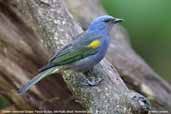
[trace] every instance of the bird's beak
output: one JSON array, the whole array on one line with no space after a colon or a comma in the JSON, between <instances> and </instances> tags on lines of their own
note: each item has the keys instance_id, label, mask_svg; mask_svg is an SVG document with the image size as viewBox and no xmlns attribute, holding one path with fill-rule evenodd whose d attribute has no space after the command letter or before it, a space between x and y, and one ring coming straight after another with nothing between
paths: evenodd
<instances>
[{"instance_id":1,"label":"bird's beak","mask_svg":"<svg viewBox=\"0 0 171 114\"><path fill-rule=\"evenodd\" d=\"M113 24L119 23L125 20L117 18L114 18L112 22L115 23Z\"/></svg>"}]
</instances>

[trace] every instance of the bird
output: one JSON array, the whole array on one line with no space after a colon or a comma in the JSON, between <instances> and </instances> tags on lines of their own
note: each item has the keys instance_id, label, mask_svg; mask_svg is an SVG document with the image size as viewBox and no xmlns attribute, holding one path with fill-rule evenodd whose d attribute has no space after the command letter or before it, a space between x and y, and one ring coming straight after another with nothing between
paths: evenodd
<instances>
[{"instance_id":1,"label":"bird","mask_svg":"<svg viewBox=\"0 0 171 114\"><path fill-rule=\"evenodd\" d=\"M55 53L49 60L48 64L39 70L38 74L32 79L30 80L24 85L19 88L18 93L22 95L26 93L31 87L39 82L39 81L48 76L58 72L62 70L66 70L70 69L75 71L84 72L88 71L91 69L104 58L110 43L110 33L113 26L114 25L118 23L123 21L123 19L115 18L109 15L104 15L96 18L91 22L87 29L82 33L76 36L73 41L72 41L65 46L59 50L55 52Z\"/></svg>"}]
</instances>

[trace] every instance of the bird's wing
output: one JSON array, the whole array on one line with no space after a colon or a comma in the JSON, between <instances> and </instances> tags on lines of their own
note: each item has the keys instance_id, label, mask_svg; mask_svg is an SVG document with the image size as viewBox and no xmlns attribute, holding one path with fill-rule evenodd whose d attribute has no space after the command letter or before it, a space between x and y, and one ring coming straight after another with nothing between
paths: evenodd
<instances>
[{"instance_id":1,"label":"bird's wing","mask_svg":"<svg viewBox=\"0 0 171 114\"><path fill-rule=\"evenodd\" d=\"M51 58L47 66L43 67L35 77L19 89L19 93L22 94L23 94L28 90L34 85L44 78L60 70L60 65L63 65L71 63L75 61L77 61L91 55L96 54L96 51L97 53L99 46L100 48L101 43L98 36L93 34L86 34L88 33L81 35L78 39L74 40L71 44L69 44L62 49Z\"/></svg>"},{"instance_id":2,"label":"bird's wing","mask_svg":"<svg viewBox=\"0 0 171 114\"><path fill-rule=\"evenodd\" d=\"M77 61L91 55L93 55L97 53L98 49L99 48L101 44L100 37L98 35L90 33L84 33L81 35L79 35L79 38L75 40L71 43L66 46L57 53L51 58L49 62L51 63L49 64L59 65L63 65L71 63L75 61Z\"/></svg>"}]
</instances>

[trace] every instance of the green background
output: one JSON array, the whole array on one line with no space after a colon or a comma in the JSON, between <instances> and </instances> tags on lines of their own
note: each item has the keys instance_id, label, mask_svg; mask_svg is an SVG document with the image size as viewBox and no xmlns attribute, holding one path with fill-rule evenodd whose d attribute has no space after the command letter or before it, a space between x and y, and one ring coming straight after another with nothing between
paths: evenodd
<instances>
[{"instance_id":1,"label":"green background","mask_svg":"<svg viewBox=\"0 0 171 114\"><path fill-rule=\"evenodd\" d=\"M139 55L141 55L150 66L153 67L156 72L161 75L167 80L171 80L171 27L171 0L101 0L102 3L107 12L115 17L122 18L126 20L121 24L128 30L131 40L133 47Z\"/></svg>"}]
</instances>

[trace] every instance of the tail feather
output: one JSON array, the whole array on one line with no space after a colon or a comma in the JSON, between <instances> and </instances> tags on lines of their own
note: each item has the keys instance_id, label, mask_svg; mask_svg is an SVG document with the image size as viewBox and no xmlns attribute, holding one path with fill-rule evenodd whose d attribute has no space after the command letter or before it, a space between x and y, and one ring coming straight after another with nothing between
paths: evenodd
<instances>
[{"instance_id":1,"label":"tail feather","mask_svg":"<svg viewBox=\"0 0 171 114\"><path fill-rule=\"evenodd\" d=\"M55 65L51 64L47 64L47 65L43 67L40 69L39 68L39 73L40 73L47 70L48 69L53 68L51 67L55 67Z\"/></svg>"},{"instance_id":2,"label":"tail feather","mask_svg":"<svg viewBox=\"0 0 171 114\"><path fill-rule=\"evenodd\" d=\"M57 67L52 67L52 68L45 70L39 73L32 79L24 85L18 90L18 93L22 95L26 93L30 88L41 80L46 77L59 71L59 68Z\"/></svg>"}]
</instances>

